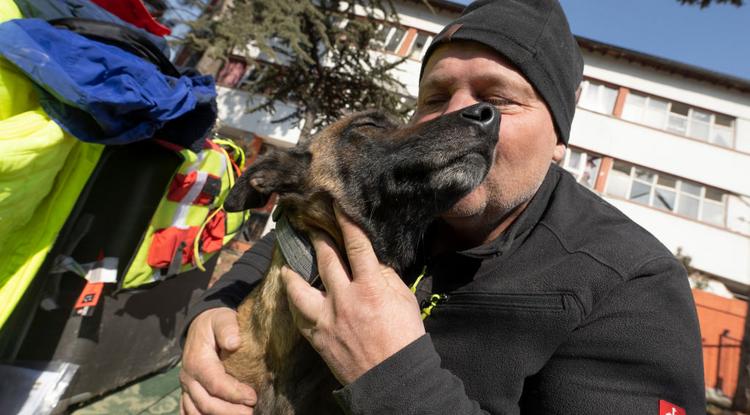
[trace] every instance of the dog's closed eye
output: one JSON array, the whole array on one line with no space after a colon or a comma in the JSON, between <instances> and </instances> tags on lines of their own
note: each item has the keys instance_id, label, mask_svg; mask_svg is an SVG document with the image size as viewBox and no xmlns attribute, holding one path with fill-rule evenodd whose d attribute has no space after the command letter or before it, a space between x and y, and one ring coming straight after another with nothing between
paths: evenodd
<instances>
[{"instance_id":1,"label":"dog's closed eye","mask_svg":"<svg viewBox=\"0 0 750 415\"><path fill-rule=\"evenodd\" d=\"M352 128L361 128L370 127L382 129L386 129L388 127L384 124L370 119L363 119L365 120L358 121L352 124Z\"/></svg>"}]
</instances>

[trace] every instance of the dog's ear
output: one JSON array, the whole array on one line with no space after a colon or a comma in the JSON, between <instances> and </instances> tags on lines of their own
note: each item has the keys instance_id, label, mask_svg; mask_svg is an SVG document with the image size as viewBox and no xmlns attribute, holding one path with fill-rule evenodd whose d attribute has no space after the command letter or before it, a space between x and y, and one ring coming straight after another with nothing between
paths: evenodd
<instances>
[{"instance_id":1,"label":"dog's ear","mask_svg":"<svg viewBox=\"0 0 750 415\"><path fill-rule=\"evenodd\" d=\"M283 194L288 193L303 193L305 181L309 168L311 156L308 152L296 148L287 150L272 150L261 156L250 166L240 176L224 202L224 209L229 212L236 212L264 206L273 193Z\"/></svg>"}]
</instances>

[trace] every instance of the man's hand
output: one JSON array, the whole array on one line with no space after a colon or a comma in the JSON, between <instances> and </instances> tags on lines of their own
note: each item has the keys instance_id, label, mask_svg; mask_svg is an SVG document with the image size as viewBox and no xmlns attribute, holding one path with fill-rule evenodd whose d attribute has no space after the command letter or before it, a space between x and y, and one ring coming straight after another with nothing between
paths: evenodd
<instances>
[{"instance_id":1,"label":"man's hand","mask_svg":"<svg viewBox=\"0 0 750 415\"><path fill-rule=\"evenodd\" d=\"M183 366L180 372L180 382L183 390L180 410L181 414L244 414L251 415L257 398L254 390L226 373L219 357L219 350L234 351L240 346L239 329L235 311L229 308L216 308L201 313L194 319L189 328L182 357Z\"/></svg>"},{"instance_id":2,"label":"man's hand","mask_svg":"<svg viewBox=\"0 0 750 415\"><path fill-rule=\"evenodd\" d=\"M366 372L423 335L425 331L415 297L393 269L379 263L369 240L360 228L336 208L336 216L342 231L347 255L351 268L351 276L330 238L318 235L312 237L321 278L326 288L325 293L313 288L297 274L285 266L281 271L295 321L301 332L324 359L338 380L345 385L351 383Z\"/></svg>"}]
</instances>

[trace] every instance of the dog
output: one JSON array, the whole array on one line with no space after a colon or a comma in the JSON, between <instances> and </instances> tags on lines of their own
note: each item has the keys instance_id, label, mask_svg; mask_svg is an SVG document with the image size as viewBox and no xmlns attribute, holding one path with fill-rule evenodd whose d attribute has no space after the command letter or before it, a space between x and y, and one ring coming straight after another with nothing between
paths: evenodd
<instances>
[{"instance_id":1,"label":"dog","mask_svg":"<svg viewBox=\"0 0 750 415\"><path fill-rule=\"evenodd\" d=\"M480 103L417 125L401 125L379 111L367 111L348 116L332 124L314 136L306 146L267 152L242 174L223 205L229 212L264 206L274 192L279 195L278 207L293 230L303 235L313 231L327 233L343 253L342 237L333 212L333 201L367 234L380 261L404 276L416 265L418 247L428 227L435 219L481 183L492 165L499 131L500 114L492 105ZM253 387L259 396L255 414L317 414L342 413L334 401L331 392L340 386L319 356L301 336L294 324L280 276L281 267L288 262L277 244L266 276L237 309L241 335L241 345L238 351L221 357L227 372Z\"/></svg>"}]
</instances>

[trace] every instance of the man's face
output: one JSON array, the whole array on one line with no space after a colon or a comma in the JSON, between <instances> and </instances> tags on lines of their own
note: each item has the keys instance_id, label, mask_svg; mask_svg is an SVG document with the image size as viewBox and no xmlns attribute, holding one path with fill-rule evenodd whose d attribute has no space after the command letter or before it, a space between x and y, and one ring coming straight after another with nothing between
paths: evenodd
<instances>
[{"instance_id":1,"label":"man's face","mask_svg":"<svg viewBox=\"0 0 750 415\"><path fill-rule=\"evenodd\" d=\"M450 223L451 219L474 218L486 223L503 217L516 207L531 199L540 185L552 160L559 161L564 153L564 145L558 144L552 119L545 103L525 78L503 58L493 50L481 44L472 42L452 42L441 46L432 54L426 65L420 85L417 109L412 122L420 123L480 102L486 102L496 106L502 114L498 143L496 147L494 163L482 184L441 216Z\"/></svg>"}]
</instances>

